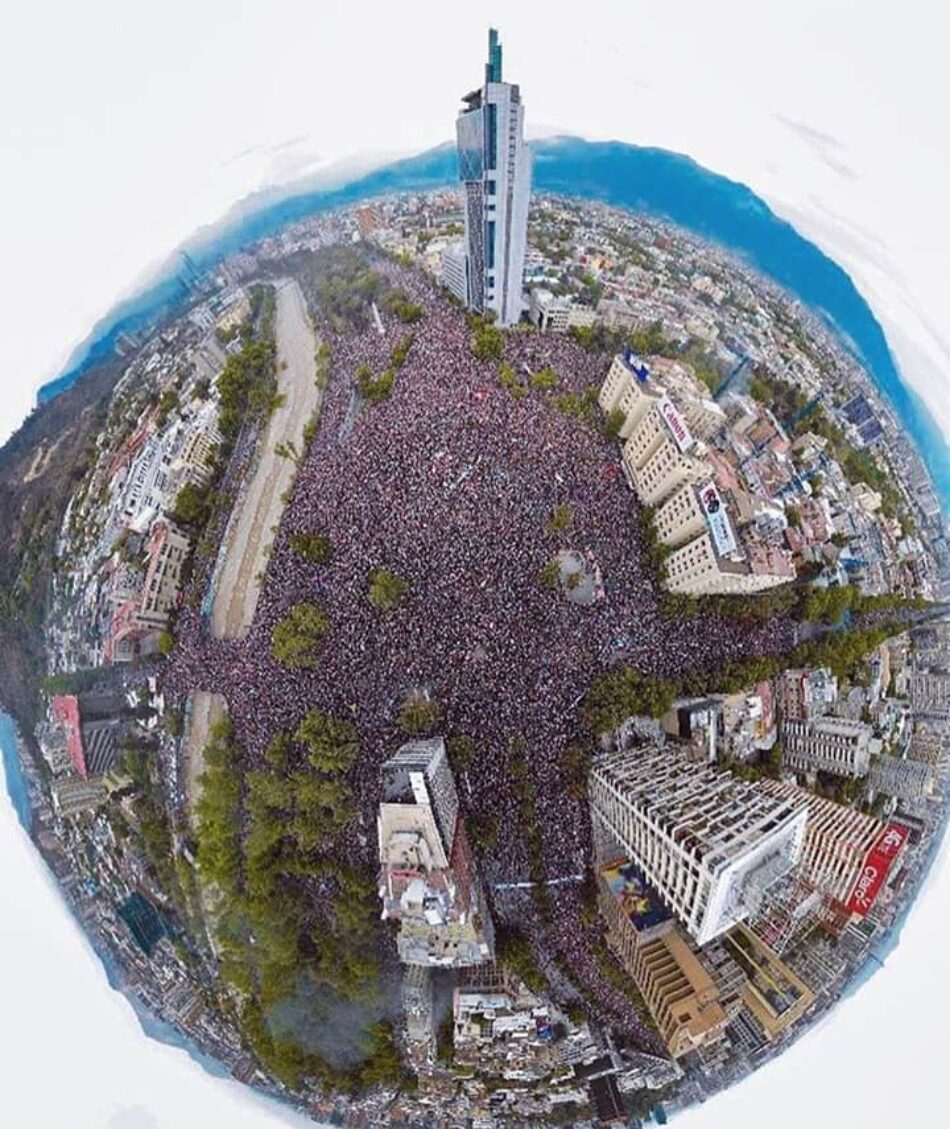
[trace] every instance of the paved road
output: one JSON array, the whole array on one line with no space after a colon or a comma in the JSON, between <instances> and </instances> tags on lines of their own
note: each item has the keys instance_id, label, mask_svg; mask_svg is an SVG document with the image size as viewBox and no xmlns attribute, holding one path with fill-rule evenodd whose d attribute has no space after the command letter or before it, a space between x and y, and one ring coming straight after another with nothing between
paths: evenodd
<instances>
[{"instance_id":1,"label":"paved road","mask_svg":"<svg viewBox=\"0 0 950 1129\"><path fill-rule=\"evenodd\" d=\"M223 696L203 691L195 691L191 698L190 709L190 723L185 745L184 777L189 819L194 821L196 805L200 794L199 780L204 770L203 752L211 730L226 714L226 704Z\"/></svg>"},{"instance_id":2,"label":"paved road","mask_svg":"<svg viewBox=\"0 0 950 1129\"><path fill-rule=\"evenodd\" d=\"M276 455L275 448L282 443L292 443L298 451L303 449L303 430L320 402L321 393L316 387L316 337L299 284L289 279L277 283L276 309L277 373L278 388L286 400L274 411L263 434L257 467L230 521L222 552L227 555L220 571L210 617L211 634L218 639L245 638L252 624L260 591L256 577L266 569L266 549L272 539L272 528L278 524L284 506L282 496L291 484L295 468L293 461Z\"/></svg>"}]
</instances>

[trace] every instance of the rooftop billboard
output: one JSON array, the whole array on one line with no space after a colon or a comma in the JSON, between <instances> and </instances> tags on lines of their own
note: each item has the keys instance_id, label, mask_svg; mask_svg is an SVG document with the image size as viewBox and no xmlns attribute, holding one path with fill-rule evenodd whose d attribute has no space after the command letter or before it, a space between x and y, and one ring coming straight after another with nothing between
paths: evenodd
<instances>
[{"instance_id":1,"label":"rooftop billboard","mask_svg":"<svg viewBox=\"0 0 950 1129\"><path fill-rule=\"evenodd\" d=\"M725 556L735 553L738 547L736 539L726 507L714 483L710 482L698 489L699 502L711 537L719 556Z\"/></svg>"},{"instance_id":2,"label":"rooftop billboard","mask_svg":"<svg viewBox=\"0 0 950 1129\"><path fill-rule=\"evenodd\" d=\"M846 907L849 912L864 917L873 906L887 877L893 863L903 848L909 835L909 829L901 824L889 823L874 847L869 853L852 891Z\"/></svg>"},{"instance_id":3,"label":"rooftop billboard","mask_svg":"<svg viewBox=\"0 0 950 1129\"><path fill-rule=\"evenodd\" d=\"M683 418L667 396L663 396L658 403L658 409L674 441L681 452L686 452L693 444L693 438Z\"/></svg>"}]
</instances>

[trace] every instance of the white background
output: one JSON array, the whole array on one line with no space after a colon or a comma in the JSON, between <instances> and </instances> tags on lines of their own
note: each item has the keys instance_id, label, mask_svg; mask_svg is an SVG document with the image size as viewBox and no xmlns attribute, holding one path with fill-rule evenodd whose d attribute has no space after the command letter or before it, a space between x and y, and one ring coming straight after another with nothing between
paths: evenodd
<instances>
[{"instance_id":1,"label":"white background","mask_svg":"<svg viewBox=\"0 0 950 1129\"><path fill-rule=\"evenodd\" d=\"M450 138L459 96L479 83L489 22L501 27L507 78L521 83L532 126L677 150L751 187L847 269L880 317L904 374L950 434L950 324L945 283L950 162L946 116L950 95L945 52L950 24L944 5L917 0L894 4L832 0L617 3L351 3L173 0L147 5L117 0L35 1L6 12L0 44L0 264L0 440L18 426L34 395L96 319L183 239L250 191L305 174L353 153L411 153ZM182 1055L148 1042L66 917L5 804L0 811L0 1001L4 1121L26 1129L189 1129L210 1124L264 1127L287 1122L235 1086L207 1078ZM943 1030L950 1007L950 873L945 863L909 922L901 947L870 985L780 1059L703 1109L677 1119L685 1128L746 1127L944 1125Z\"/></svg>"}]
</instances>

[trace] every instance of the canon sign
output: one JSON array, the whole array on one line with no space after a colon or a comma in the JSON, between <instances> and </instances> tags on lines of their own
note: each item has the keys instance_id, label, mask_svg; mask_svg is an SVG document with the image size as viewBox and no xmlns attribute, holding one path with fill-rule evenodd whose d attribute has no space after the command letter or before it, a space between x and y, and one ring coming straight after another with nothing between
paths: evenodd
<instances>
[{"instance_id":1,"label":"canon sign","mask_svg":"<svg viewBox=\"0 0 950 1129\"><path fill-rule=\"evenodd\" d=\"M693 439L684 421L670 400L665 396L659 401L658 409L680 451L684 452L693 444Z\"/></svg>"},{"instance_id":2,"label":"canon sign","mask_svg":"<svg viewBox=\"0 0 950 1129\"><path fill-rule=\"evenodd\" d=\"M868 856L864 866L856 881L846 906L849 913L864 916L871 909L886 879L892 863L903 847L909 834L907 828L898 824L889 824Z\"/></svg>"}]
</instances>

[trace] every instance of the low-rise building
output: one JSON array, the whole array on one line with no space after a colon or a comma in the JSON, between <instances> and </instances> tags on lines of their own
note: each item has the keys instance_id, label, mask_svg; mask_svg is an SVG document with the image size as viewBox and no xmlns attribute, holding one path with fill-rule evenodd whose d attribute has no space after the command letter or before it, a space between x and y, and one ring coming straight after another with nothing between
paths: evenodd
<instances>
[{"instance_id":1,"label":"low-rise building","mask_svg":"<svg viewBox=\"0 0 950 1129\"><path fill-rule=\"evenodd\" d=\"M601 867L598 873L600 906L606 922L608 942L632 977L646 1004L671 1055L675 1058L720 1040L723 1036L728 1017L720 999L717 984L687 941L673 923L671 915L636 866L628 858L620 857Z\"/></svg>"},{"instance_id":2,"label":"low-rise building","mask_svg":"<svg viewBox=\"0 0 950 1129\"><path fill-rule=\"evenodd\" d=\"M593 326L596 320L595 310L577 305L570 297L556 297L551 291L541 287L535 287L530 292L528 312L529 319L541 332L566 332L573 328L585 328Z\"/></svg>"}]
</instances>

